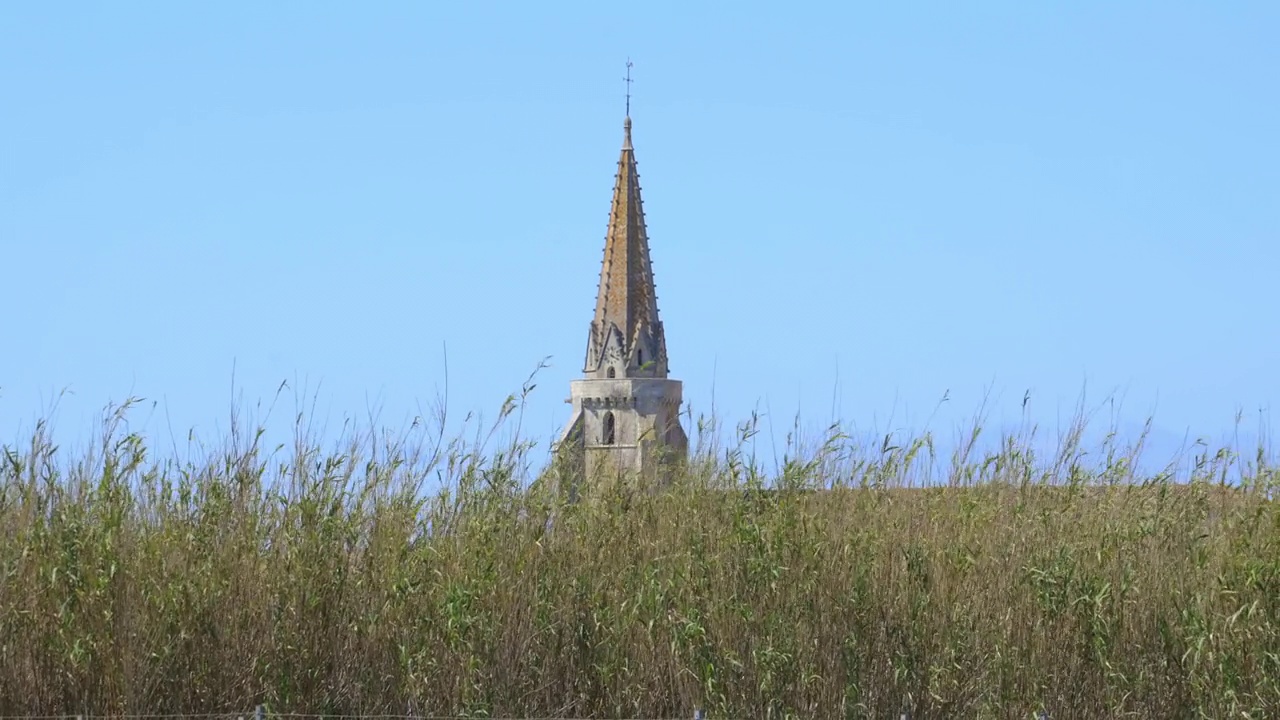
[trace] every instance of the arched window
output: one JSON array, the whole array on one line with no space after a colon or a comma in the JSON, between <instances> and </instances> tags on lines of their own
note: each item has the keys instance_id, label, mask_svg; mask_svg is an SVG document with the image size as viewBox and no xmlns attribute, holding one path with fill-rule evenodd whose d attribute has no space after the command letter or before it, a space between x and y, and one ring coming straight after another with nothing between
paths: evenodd
<instances>
[{"instance_id":1,"label":"arched window","mask_svg":"<svg viewBox=\"0 0 1280 720\"><path fill-rule=\"evenodd\" d=\"M613 445L615 442L615 418L612 412L605 412L603 420L602 443L606 445Z\"/></svg>"},{"instance_id":2,"label":"arched window","mask_svg":"<svg viewBox=\"0 0 1280 720\"><path fill-rule=\"evenodd\" d=\"M643 354L643 349L637 349L637 366L643 367L644 363Z\"/></svg>"},{"instance_id":3,"label":"arched window","mask_svg":"<svg viewBox=\"0 0 1280 720\"><path fill-rule=\"evenodd\" d=\"M610 366L607 370L607 377L611 379L616 378L616 372L614 367Z\"/></svg>"}]
</instances>

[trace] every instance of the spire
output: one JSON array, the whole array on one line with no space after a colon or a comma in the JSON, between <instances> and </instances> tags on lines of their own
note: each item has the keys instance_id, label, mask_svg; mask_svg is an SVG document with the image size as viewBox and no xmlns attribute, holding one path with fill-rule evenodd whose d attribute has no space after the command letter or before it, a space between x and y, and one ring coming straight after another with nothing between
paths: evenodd
<instances>
[{"instance_id":1,"label":"spire","mask_svg":"<svg viewBox=\"0 0 1280 720\"><path fill-rule=\"evenodd\" d=\"M631 121L628 116L624 122L624 139L618 168L605 244L596 308L591 328L584 371L590 377L667 377L667 361L664 335L658 312L638 174L631 137Z\"/></svg>"}]
</instances>

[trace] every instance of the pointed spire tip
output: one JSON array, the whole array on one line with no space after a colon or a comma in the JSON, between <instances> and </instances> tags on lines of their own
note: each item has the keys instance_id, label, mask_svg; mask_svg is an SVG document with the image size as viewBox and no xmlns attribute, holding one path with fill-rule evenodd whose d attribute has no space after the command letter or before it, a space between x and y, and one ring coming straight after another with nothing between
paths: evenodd
<instances>
[{"instance_id":1,"label":"pointed spire tip","mask_svg":"<svg viewBox=\"0 0 1280 720\"><path fill-rule=\"evenodd\" d=\"M632 149L631 130L632 124L629 115L624 119L624 140L623 149Z\"/></svg>"}]
</instances>

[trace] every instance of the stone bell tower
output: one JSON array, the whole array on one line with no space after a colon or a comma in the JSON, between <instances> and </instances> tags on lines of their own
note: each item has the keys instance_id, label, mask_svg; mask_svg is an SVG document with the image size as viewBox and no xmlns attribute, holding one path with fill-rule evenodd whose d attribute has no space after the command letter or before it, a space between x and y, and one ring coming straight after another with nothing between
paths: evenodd
<instances>
[{"instance_id":1,"label":"stone bell tower","mask_svg":"<svg viewBox=\"0 0 1280 720\"><path fill-rule=\"evenodd\" d=\"M571 383L569 402L573 412L558 445L572 457L588 481L603 477L637 476L650 480L660 479L659 466L671 461L682 461L687 453L687 436L679 421L682 382L668 378L668 359L663 326L659 317L636 162L631 137L631 119L624 120L624 137L615 184L594 316L589 329L583 378Z\"/></svg>"}]
</instances>

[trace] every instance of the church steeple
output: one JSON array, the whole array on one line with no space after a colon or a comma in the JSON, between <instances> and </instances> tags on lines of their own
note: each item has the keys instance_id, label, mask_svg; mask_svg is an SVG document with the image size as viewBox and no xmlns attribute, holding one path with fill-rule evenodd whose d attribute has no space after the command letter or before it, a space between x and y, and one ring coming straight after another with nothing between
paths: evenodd
<instances>
[{"instance_id":1,"label":"church steeple","mask_svg":"<svg viewBox=\"0 0 1280 720\"><path fill-rule=\"evenodd\" d=\"M669 477L664 469L687 457L688 438L678 419L682 398L682 382L668 377L667 352L662 324L659 319L649 248L628 112L607 230L595 312L591 322L583 378L570 382L572 414L557 442L571 477L594 482L621 474L658 480Z\"/></svg>"},{"instance_id":2,"label":"church steeple","mask_svg":"<svg viewBox=\"0 0 1280 720\"><path fill-rule=\"evenodd\" d=\"M666 378L668 370L664 333L659 317L638 173L631 133L631 118L624 120L624 138L616 176L609 222L607 230L595 313L590 327L584 373L593 378L632 377Z\"/></svg>"}]
</instances>

